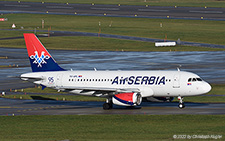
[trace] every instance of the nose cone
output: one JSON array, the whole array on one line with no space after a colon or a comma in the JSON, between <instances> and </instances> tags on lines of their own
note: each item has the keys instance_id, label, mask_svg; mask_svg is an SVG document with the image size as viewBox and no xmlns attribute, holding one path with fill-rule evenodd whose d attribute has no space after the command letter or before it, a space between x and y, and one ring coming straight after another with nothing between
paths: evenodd
<instances>
[{"instance_id":1,"label":"nose cone","mask_svg":"<svg viewBox=\"0 0 225 141\"><path fill-rule=\"evenodd\" d=\"M206 81L204 85L203 84L203 89L204 93L208 93L211 89L210 83L209 85Z\"/></svg>"}]
</instances>

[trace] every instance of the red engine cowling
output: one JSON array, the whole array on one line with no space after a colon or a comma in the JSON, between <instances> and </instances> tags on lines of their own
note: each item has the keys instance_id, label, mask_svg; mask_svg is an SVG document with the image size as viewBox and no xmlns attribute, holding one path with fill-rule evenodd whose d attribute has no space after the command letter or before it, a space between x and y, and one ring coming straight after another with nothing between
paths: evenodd
<instances>
[{"instance_id":1,"label":"red engine cowling","mask_svg":"<svg viewBox=\"0 0 225 141\"><path fill-rule=\"evenodd\" d=\"M112 100L113 104L124 106L135 106L140 105L142 101L142 97L141 94L137 93L119 93L121 94L117 94L112 97Z\"/></svg>"}]
</instances>

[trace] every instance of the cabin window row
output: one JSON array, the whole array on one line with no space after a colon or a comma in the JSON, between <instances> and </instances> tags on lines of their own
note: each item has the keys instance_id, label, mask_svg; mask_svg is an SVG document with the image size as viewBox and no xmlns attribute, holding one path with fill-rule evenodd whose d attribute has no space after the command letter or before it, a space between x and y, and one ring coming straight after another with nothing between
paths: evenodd
<instances>
[{"instance_id":1,"label":"cabin window row","mask_svg":"<svg viewBox=\"0 0 225 141\"><path fill-rule=\"evenodd\" d=\"M69 81L70 81L77 82L75 81L82 82L111 82L114 80L112 79L69 79ZM172 81L170 79L166 79L166 82L170 81L168 82Z\"/></svg>"},{"instance_id":2,"label":"cabin window row","mask_svg":"<svg viewBox=\"0 0 225 141\"><path fill-rule=\"evenodd\" d=\"M78 81L81 82L79 81L84 82L111 82L114 80L110 79L69 79L69 81L74 81L74 82Z\"/></svg>"}]
</instances>

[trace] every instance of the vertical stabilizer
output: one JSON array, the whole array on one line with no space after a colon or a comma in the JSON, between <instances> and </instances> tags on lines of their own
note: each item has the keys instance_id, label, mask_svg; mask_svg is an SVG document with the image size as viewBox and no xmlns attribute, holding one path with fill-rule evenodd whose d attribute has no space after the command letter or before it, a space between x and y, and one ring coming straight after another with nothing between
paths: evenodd
<instances>
[{"instance_id":1,"label":"vertical stabilizer","mask_svg":"<svg viewBox=\"0 0 225 141\"><path fill-rule=\"evenodd\" d=\"M31 33L24 33L24 37L27 49L28 54L30 61L31 67L33 72L53 71L63 71L64 69L59 66L46 49L40 41L36 36L35 34Z\"/></svg>"}]
</instances>

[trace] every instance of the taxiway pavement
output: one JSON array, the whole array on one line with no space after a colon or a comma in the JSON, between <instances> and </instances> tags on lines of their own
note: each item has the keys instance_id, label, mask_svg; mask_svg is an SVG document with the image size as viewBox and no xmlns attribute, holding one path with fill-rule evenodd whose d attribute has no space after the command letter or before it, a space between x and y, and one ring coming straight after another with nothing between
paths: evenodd
<instances>
[{"instance_id":1,"label":"taxiway pavement","mask_svg":"<svg viewBox=\"0 0 225 141\"><path fill-rule=\"evenodd\" d=\"M128 114L130 115L135 114L158 115L179 114L183 114L206 115L225 115L225 103L216 104L216 103L209 104L205 103L185 103L187 108L181 109L177 108L178 103L159 103L143 102L141 107L132 108L128 107L118 106L114 106L114 109L108 110L103 110L102 105L105 102L92 102L70 101L65 101L43 100L26 100L10 99L0 98L0 116L6 116L29 115L76 115L111 114Z\"/></svg>"},{"instance_id":2,"label":"taxiway pavement","mask_svg":"<svg viewBox=\"0 0 225 141\"><path fill-rule=\"evenodd\" d=\"M45 14L57 14L78 15L99 16L103 16L126 17L130 17L153 18L162 18L181 19L204 20L204 19L209 20L225 20L225 8L219 8L197 7L181 7L151 6L145 5L141 6L123 5L105 5L79 4L53 3L31 2L16 2L4 1L0 1L0 13L22 13Z\"/></svg>"}]
</instances>

